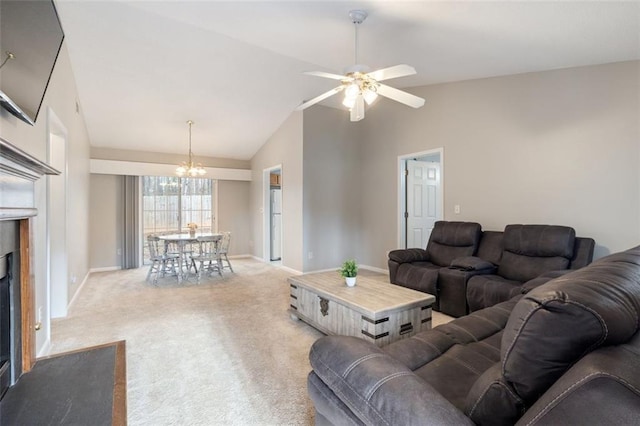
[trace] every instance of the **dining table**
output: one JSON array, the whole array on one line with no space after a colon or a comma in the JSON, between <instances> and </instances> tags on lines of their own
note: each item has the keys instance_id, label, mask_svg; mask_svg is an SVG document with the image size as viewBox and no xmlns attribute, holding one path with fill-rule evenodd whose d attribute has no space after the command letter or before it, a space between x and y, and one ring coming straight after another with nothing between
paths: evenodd
<instances>
[{"instance_id":1,"label":"dining table","mask_svg":"<svg viewBox=\"0 0 640 426\"><path fill-rule=\"evenodd\" d=\"M186 247L194 243L197 243L199 237L217 237L217 244L222 240L223 234L219 233L205 232L196 232L194 233L189 232L185 233L180 233L160 235L157 237L164 242L165 248L165 253L169 252L172 244L175 244L180 260L180 266L177 270L178 282L181 283L188 274L191 266L191 260L188 256L189 252Z\"/></svg>"}]
</instances>

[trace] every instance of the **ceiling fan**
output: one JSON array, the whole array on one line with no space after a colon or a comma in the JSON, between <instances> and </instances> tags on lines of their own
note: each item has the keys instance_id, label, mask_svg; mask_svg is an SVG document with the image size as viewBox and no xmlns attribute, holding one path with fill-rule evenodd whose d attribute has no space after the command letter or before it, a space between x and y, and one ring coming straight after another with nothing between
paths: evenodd
<instances>
[{"instance_id":1,"label":"ceiling fan","mask_svg":"<svg viewBox=\"0 0 640 426\"><path fill-rule=\"evenodd\" d=\"M350 122L363 120L365 113L365 103L370 106L378 95L394 100L414 108L422 107L426 103L424 99L381 83L380 81L416 74L415 68L408 65L398 65L373 71L366 65L358 64L358 26L369 16L365 10L353 10L348 13L355 27L355 65L345 69L345 75L340 75L319 71L305 72L304 74L337 80L341 82L340 85L298 106L295 110L302 110L322 101L327 98L342 91L346 92L342 104L350 110Z\"/></svg>"}]
</instances>

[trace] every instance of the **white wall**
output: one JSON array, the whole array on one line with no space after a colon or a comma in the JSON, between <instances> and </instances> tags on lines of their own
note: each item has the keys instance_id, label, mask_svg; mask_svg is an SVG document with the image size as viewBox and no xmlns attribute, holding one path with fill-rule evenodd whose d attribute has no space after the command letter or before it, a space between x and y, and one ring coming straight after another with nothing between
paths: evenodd
<instances>
[{"instance_id":1,"label":"white wall","mask_svg":"<svg viewBox=\"0 0 640 426\"><path fill-rule=\"evenodd\" d=\"M263 170L281 164L283 181L282 188L282 227L283 231L282 254L282 265L300 272L304 269L303 255L303 154L303 112L294 112L269 139L261 148L252 159L251 164L252 172L251 193L252 251L254 256L263 258L263 251L264 215L266 210L264 204L264 191Z\"/></svg>"},{"instance_id":2,"label":"white wall","mask_svg":"<svg viewBox=\"0 0 640 426\"><path fill-rule=\"evenodd\" d=\"M38 159L45 161L47 157L47 140L49 133L47 126L49 107L53 111L67 131L68 171L68 194L67 223L72 224L67 231L68 257L67 300L71 300L80 284L87 274L89 267L88 255L89 193L89 140L81 110L76 112L77 91L75 85L75 80L69 60L66 44L63 44L37 119L36 125L32 127L17 119L4 110L0 108L0 136ZM36 305L36 315L41 307L43 313L42 328L36 334L36 351L39 352L46 347L50 333L49 308L46 296L47 288L45 259L47 234L46 211L46 181L42 178L36 185L36 203L40 216L33 220L34 281ZM71 283L71 277L76 277L76 283Z\"/></svg>"},{"instance_id":3,"label":"white wall","mask_svg":"<svg viewBox=\"0 0 640 426\"><path fill-rule=\"evenodd\" d=\"M596 257L640 244L640 133L639 129L640 61L611 64L509 76L414 88L410 91L426 99L426 105L417 111L385 99L368 111L360 150L363 201L362 240L360 257L363 262L383 268L386 264L386 252L397 245L397 156L409 153L444 147L445 220L477 220L486 230L502 230L508 223L543 223L573 226L579 236L593 237L597 242ZM461 206L461 213L455 216L453 207L456 203Z\"/></svg>"}]
</instances>

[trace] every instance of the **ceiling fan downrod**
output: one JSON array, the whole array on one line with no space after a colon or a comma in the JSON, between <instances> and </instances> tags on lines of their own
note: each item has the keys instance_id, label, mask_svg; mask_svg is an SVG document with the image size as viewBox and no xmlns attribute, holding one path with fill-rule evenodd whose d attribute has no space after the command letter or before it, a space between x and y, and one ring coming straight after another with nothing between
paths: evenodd
<instances>
[{"instance_id":1,"label":"ceiling fan downrod","mask_svg":"<svg viewBox=\"0 0 640 426\"><path fill-rule=\"evenodd\" d=\"M354 40L355 38L354 59L354 65L359 65L358 58L358 26L367 18L368 14L365 10L352 10L348 13L354 25L355 35Z\"/></svg>"}]
</instances>

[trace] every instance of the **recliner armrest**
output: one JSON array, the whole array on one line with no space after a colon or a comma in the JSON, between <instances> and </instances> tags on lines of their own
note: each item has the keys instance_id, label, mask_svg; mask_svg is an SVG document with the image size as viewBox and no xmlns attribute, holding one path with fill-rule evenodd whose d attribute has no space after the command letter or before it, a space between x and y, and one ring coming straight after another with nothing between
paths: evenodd
<instances>
[{"instance_id":1,"label":"recliner armrest","mask_svg":"<svg viewBox=\"0 0 640 426\"><path fill-rule=\"evenodd\" d=\"M408 263L422 261L429 261L430 258L426 250L418 248L412 248L408 249L402 249L394 250L389 252L389 259L398 263Z\"/></svg>"},{"instance_id":2,"label":"recliner armrest","mask_svg":"<svg viewBox=\"0 0 640 426\"><path fill-rule=\"evenodd\" d=\"M462 270L467 271L486 271L490 272L495 271L496 267L493 263L489 262L478 257L472 256L467 256L454 259L450 264L450 268Z\"/></svg>"},{"instance_id":3,"label":"recliner armrest","mask_svg":"<svg viewBox=\"0 0 640 426\"><path fill-rule=\"evenodd\" d=\"M377 346L356 337L336 336L328 336L319 339L313 345L310 352L310 361L315 373L322 381L360 420L369 425L412 424L427 421L433 424L470 425L474 423L431 386L412 372L409 368L387 354Z\"/></svg>"}]
</instances>

